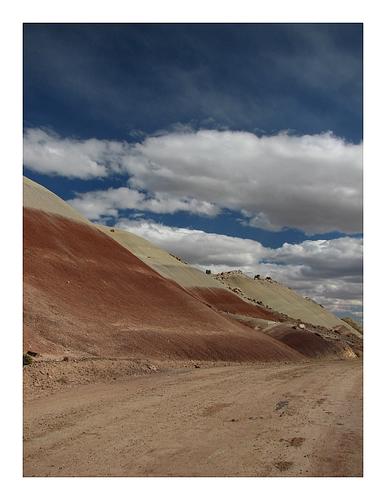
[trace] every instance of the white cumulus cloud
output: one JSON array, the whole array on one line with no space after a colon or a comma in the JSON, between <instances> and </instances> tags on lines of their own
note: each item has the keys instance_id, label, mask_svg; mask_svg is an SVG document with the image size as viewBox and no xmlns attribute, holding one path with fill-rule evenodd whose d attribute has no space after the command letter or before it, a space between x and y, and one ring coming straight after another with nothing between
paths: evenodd
<instances>
[{"instance_id":1,"label":"white cumulus cloud","mask_svg":"<svg viewBox=\"0 0 386 500\"><path fill-rule=\"evenodd\" d=\"M134 207L159 213L172 213L183 210L214 215L227 208L243 214L243 223L270 230L279 230L284 227L298 228L309 234L336 231L351 233L362 231L362 145L348 143L330 133L296 136L285 133L260 137L246 131L212 130L194 130L182 128L171 132L165 131L158 135L145 138L142 142L132 143L92 139L82 140L60 137L53 133L37 129L26 129L24 143L24 162L27 167L41 173L86 179L94 177L106 177L117 172L126 175L129 190L148 193L144 207ZM87 210L102 217L125 208L114 204L112 193L105 196L99 192L79 194L79 200L88 199ZM137 202L144 203L140 195ZM79 203L79 209L87 205ZM107 199L113 200L109 206Z\"/></svg>"},{"instance_id":2,"label":"white cumulus cloud","mask_svg":"<svg viewBox=\"0 0 386 500\"><path fill-rule=\"evenodd\" d=\"M121 161L126 149L125 143L114 141L92 139L82 140L71 138L63 138L51 131L30 128L25 130L23 145L23 163L30 169L46 175L58 175L73 178L88 179L107 176L112 172L121 170Z\"/></svg>"},{"instance_id":3,"label":"white cumulus cloud","mask_svg":"<svg viewBox=\"0 0 386 500\"><path fill-rule=\"evenodd\" d=\"M218 209L214 204L188 197L170 197L162 193L154 193L151 195L147 195L143 192L127 187L111 188L106 190L83 193L78 194L75 198L66 201L91 220L98 220L107 217L117 217L120 210L131 209L143 210L161 214L171 214L180 211L209 216L213 216L218 213Z\"/></svg>"}]
</instances>

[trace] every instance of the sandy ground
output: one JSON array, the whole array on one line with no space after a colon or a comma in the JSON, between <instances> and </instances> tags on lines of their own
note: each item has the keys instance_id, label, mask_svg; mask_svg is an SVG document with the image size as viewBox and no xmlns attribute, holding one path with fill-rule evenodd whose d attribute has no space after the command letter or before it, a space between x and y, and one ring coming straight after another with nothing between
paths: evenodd
<instances>
[{"instance_id":1,"label":"sandy ground","mask_svg":"<svg viewBox=\"0 0 386 500\"><path fill-rule=\"evenodd\" d=\"M264 366L244 365L193 369L178 369L116 381L69 388L53 394L25 399L24 476L362 476L362 365L360 360L346 361L326 361L298 364Z\"/></svg>"}]
</instances>

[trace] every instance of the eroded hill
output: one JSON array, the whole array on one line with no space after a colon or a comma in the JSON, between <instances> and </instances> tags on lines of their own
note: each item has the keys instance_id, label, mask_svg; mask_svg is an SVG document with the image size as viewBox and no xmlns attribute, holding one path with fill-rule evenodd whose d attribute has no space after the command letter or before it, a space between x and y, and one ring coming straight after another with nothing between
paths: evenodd
<instances>
[{"instance_id":1,"label":"eroded hill","mask_svg":"<svg viewBox=\"0 0 386 500\"><path fill-rule=\"evenodd\" d=\"M245 293L238 292L250 280L239 276L236 283L206 275L143 239L125 231L95 225L86 220L60 198L38 184L25 178L24 185L24 339L25 350L36 352L43 356L97 357L197 360L247 361L300 360L318 356L349 357L355 355L343 332L329 336L330 329L341 325L338 319L326 311L318 311L320 316L312 315L313 308L304 306L306 301L293 292L283 295L283 287L266 285L264 296L253 294L248 288ZM293 323L293 318L307 318L312 325L321 325L319 317L323 319L327 334L320 334L317 343L308 342L315 333L309 327L310 337L304 337L305 331L300 334ZM281 323L292 329L290 341L273 333L272 327ZM312 344L319 347L312 353ZM311 347L303 348L307 341Z\"/></svg>"}]
</instances>

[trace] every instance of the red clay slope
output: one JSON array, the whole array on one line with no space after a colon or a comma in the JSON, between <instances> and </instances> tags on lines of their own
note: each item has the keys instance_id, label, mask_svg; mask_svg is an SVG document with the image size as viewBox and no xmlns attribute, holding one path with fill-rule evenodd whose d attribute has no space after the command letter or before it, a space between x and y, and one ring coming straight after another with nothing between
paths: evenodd
<instances>
[{"instance_id":1,"label":"red clay slope","mask_svg":"<svg viewBox=\"0 0 386 500\"><path fill-rule=\"evenodd\" d=\"M196 296L219 311L243 315L251 317L275 321L281 321L279 314L269 311L264 308L257 305L251 304L243 300L233 293L225 289L218 288L212 287L214 288L193 287L188 289Z\"/></svg>"},{"instance_id":2,"label":"red clay slope","mask_svg":"<svg viewBox=\"0 0 386 500\"><path fill-rule=\"evenodd\" d=\"M303 359L302 355L278 341L227 319L192 296L177 284L162 277L111 238L94 227L55 215L32 209L24 209L24 315L25 329L29 332L25 339L28 349L41 353L128 357L142 356L159 359L254 360L292 360Z\"/></svg>"},{"instance_id":3,"label":"red clay slope","mask_svg":"<svg viewBox=\"0 0 386 500\"><path fill-rule=\"evenodd\" d=\"M338 340L327 340L317 333L306 329L303 330L296 327L282 324L269 329L267 333L274 338L289 346L308 357L313 358L329 357L336 358L355 358L356 356L350 346L343 342Z\"/></svg>"}]
</instances>

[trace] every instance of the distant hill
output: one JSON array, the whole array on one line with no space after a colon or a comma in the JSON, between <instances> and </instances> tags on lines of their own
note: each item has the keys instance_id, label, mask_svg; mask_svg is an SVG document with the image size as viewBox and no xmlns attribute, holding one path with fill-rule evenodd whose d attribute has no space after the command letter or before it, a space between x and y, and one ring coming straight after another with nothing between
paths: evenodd
<instances>
[{"instance_id":1,"label":"distant hill","mask_svg":"<svg viewBox=\"0 0 386 500\"><path fill-rule=\"evenodd\" d=\"M205 274L139 237L125 231L92 224L61 199L48 190L28 179L24 179L24 349L36 352L42 356L103 357L124 358L212 360L239 361L293 361L319 356L349 357L355 354L343 329L339 334L323 335L309 327L301 332L286 311L296 311L295 320L304 318L314 306L306 307L307 301L293 292L288 295L297 308L282 307L282 301L263 300L230 289L232 284L219 277ZM325 311L321 311L319 315L307 316L310 321L321 317L326 325L329 317L331 326L350 327ZM305 331L318 336L319 340L299 347L297 337L304 337ZM291 329L291 339L285 335L270 332L271 327L282 323ZM282 287L271 289L271 296L282 295ZM268 290L271 284L263 287Z\"/></svg>"},{"instance_id":2,"label":"distant hill","mask_svg":"<svg viewBox=\"0 0 386 500\"><path fill-rule=\"evenodd\" d=\"M343 321L359 332L361 334L363 334L363 329L360 324L351 318L349 317L340 318L342 319L342 322Z\"/></svg>"},{"instance_id":3,"label":"distant hill","mask_svg":"<svg viewBox=\"0 0 386 500\"><path fill-rule=\"evenodd\" d=\"M334 315L316 302L308 298L304 298L293 290L285 286L270 279L251 278L240 271L231 271L218 274L214 276L217 280L235 292L241 297L257 302L285 315L294 320L331 329L339 328L344 329L353 334L358 336L358 331Z\"/></svg>"}]
</instances>

